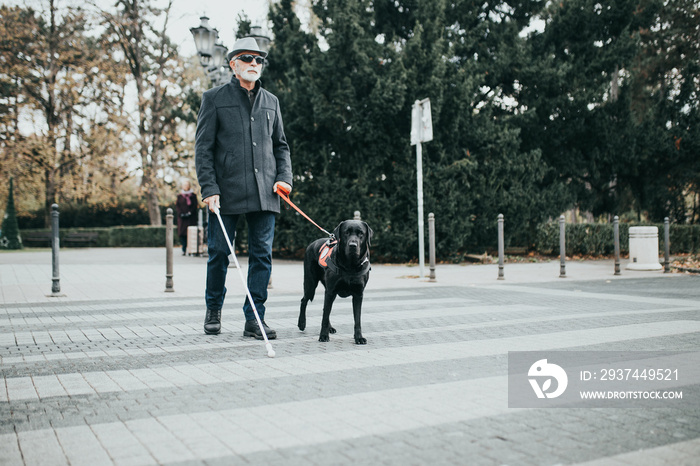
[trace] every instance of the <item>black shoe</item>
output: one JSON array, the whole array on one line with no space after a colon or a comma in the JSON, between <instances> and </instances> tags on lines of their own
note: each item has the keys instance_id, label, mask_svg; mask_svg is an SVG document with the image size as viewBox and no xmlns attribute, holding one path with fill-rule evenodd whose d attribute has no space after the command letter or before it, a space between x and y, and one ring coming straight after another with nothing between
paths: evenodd
<instances>
[{"instance_id":1,"label":"black shoe","mask_svg":"<svg viewBox=\"0 0 700 466\"><path fill-rule=\"evenodd\" d=\"M213 310L207 309L204 325L204 330L205 334L210 335L215 335L220 333L221 329L221 309L217 310Z\"/></svg>"},{"instance_id":2,"label":"black shoe","mask_svg":"<svg viewBox=\"0 0 700 466\"><path fill-rule=\"evenodd\" d=\"M256 320L247 320L244 329L243 336L253 337L262 341L263 337L262 332ZM262 322L266 334L269 340L276 339L276 331L268 327L264 320Z\"/></svg>"}]
</instances>

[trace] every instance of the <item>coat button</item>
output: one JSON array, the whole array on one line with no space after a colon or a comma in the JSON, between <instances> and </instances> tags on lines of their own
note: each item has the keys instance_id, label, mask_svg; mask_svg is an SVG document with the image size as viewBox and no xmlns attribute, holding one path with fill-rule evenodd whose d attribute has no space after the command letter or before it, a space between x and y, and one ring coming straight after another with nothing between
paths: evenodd
<instances>
[{"instance_id":1,"label":"coat button","mask_svg":"<svg viewBox=\"0 0 700 466\"><path fill-rule=\"evenodd\" d=\"M253 142L253 146L256 147L257 145L257 143L255 142Z\"/></svg>"},{"instance_id":2,"label":"coat button","mask_svg":"<svg viewBox=\"0 0 700 466\"><path fill-rule=\"evenodd\" d=\"M255 121L253 116L252 118L251 116L251 121Z\"/></svg>"},{"instance_id":3,"label":"coat button","mask_svg":"<svg viewBox=\"0 0 700 466\"><path fill-rule=\"evenodd\" d=\"M257 168L253 170L255 171L253 172L258 173L258 169Z\"/></svg>"}]
</instances>

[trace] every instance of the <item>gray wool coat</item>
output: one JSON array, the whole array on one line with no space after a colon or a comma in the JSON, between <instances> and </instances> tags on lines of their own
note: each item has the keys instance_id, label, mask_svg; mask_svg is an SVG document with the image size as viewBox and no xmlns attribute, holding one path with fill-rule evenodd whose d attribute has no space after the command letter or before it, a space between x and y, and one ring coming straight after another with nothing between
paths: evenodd
<instances>
[{"instance_id":1,"label":"gray wool coat","mask_svg":"<svg viewBox=\"0 0 700 466\"><path fill-rule=\"evenodd\" d=\"M229 83L204 92L198 117L195 145L195 160L197 175L203 199L216 194L220 195L221 214L238 214L260 211L280 212L280 198L273 191L274 182L282 181L292 185L292 172L289 146L286 140L278 99L256 83L257 94L252 108L246 91L234 76Z\"/></svg>"}]
</instances>

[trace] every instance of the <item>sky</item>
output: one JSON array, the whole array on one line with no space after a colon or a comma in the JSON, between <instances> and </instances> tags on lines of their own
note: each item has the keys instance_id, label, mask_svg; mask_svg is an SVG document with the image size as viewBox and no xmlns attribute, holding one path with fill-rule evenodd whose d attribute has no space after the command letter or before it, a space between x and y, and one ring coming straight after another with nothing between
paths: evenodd
<instances>
[{"instance_id":1,"label":"sky","mask_svg":"<svg viewBox=\"0 0 700 466\"><path fill-rule=\"evenodd\" d=\"M267 31L267 16L270 0L174 0L168 30L168 35L179 47L180 54L184 56L190 56L196 53L193 39L189 29L200 25L200 16L207 15L210 19L209 24L219 31L220 41L230 49L235 40L234 27L236 26L239 13L245 13L254 25L259 25L263 27L263 32ZM114 8L115 0L54 0L59 8L70 5L76 6L94 3L106 9ZM32 7L37 10L47 10L47 0L0 0L0 4ZM169 0L152 0L154 6L163 8L167 6Z\"/></svg>"},{"instance_id":2,"label":"sky","mask_svg":"<svg viewBox=\"0 0 700 466\"><path fill-rule=\"evenodd\" d=\"M196 50L192 36L189 29L200 24L200 16L209 16L209 25L219 30L219 37L223 44L230 49L235 39L234 30L239 13L245 13L254 25L261 25L264 31L267 31L267 15L269 7L269 0L174 0L171 16L171 24L168 28L169 37L179 46L181 55L186 56L194 55ZM167 0L157 0L155 3L163 6L167 5Z\"/></svg>"}]
</instances>

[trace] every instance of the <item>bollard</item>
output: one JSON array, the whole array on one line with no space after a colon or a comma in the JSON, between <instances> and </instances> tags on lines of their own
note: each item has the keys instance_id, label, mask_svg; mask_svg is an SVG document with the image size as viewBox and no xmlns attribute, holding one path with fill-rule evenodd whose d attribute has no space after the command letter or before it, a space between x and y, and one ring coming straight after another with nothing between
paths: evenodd
<instances>
[{"instance_id":1,"label":"bollard","mask_svg":"<svg viewBox=\"0 0 700 466\"><path fill-rule=\"evenodd\" d=\"M353 220L356 220L361 221L361 214L359 210L358 211L354 211L354 215Z\"/></svg>"},{"instance_id":2,"label":"bollard","mask_svg":"<svg viewBox=\"0 0 700 466\"><path fill-rule=\"evenodd\" d=\"M498 264L498 280L504 280L504 218L503 214L499 214L497 222L498 224L498 257L499 255Z\"/></svg>"},{"instance_id":3,"label":"bollard","mask_svg":"<svg viewBox=\"0 0 700 466\"><path fill-rule=\"evenodd\" d=\"M434 213L429 213L428 219L429 223L429 267L430 271L429 276L429 281L434 282L436 281L436 267L435 234L435 220Z\"/></svg>"},{"instance_id":4,"label":"bollard","mask_svg":"<svg viewBox=\"0 0 700 466\"><path fill-rule=\"evenodd\" d=\"M664 217L664 273L668 273L671 271L670 266L670 222L668 217Z\"/></svg>"},{"instance_id":5,"label":"bollard","mask_svg":"<svg viewBox=\"0 0 700 466\"><path fill-rule=\"evenodd\" d=\"M620 275L620 248L619 225L619 217L615 216L613 220L614 236L614 253L615 257L614 266L614 275Z\"/></svg>"},{"instance_id":6,"label":"bollard","mask_svg":"<svg viewBox=\"0 0 700 466\"><path fill-rule=\"evenodd\" d=\"M54 203L51 208L52 209L51 216L51 225L52 233L51 237L52 257L52 296L60 296L60 285L59 262L59 251L60 247L59 234L59 206Z\"/></svg>"},{"instance_id":7,"label":"bollard","mask_svg":"<svg viewBox=\"0 0 700 466\"><path fill-rule=\"evenodd\" d=\"M566 278L565 261L565 219L564 215L561 215L559 220L560 230L560 273L559 278Z\"/></svg>"},{"instance_id":8,"label":"bollard","mask_svg":"<svg viewBox=\"0 0 700 466\"><path fill-rule=\"evenodd\" d=\"M173 285L173 212L172 208L168 208L166 212L166 283L165 292L174 292Z\"/></svg>"}]
</instances>

